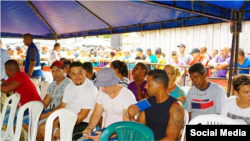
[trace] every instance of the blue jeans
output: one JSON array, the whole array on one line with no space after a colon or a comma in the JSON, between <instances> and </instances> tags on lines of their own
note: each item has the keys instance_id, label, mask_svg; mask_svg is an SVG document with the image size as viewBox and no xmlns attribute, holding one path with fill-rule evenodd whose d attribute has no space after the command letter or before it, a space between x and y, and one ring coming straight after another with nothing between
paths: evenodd
<instances>
[{"instance_id":1,"label":"blue jeans","mask_svg":"<svg viewBox=\"0 0 250 141\"><path fill-rule=\"evenodd\" d=\"M24 115L23 123L27 125L29 125L29 115L25 116ZM43 111L42 114L44 114L51 111L53 109L47 109Z\"/></svg>"},{"instance_id":2,"label":"blue jeans","mask_svg":"<svg viewBox=\"0 0 250 141\"><path fill-rule=\"evenodd\" d=\"M97 131L101 131L102 133L104 129L100 129L98 130L97 130L91 133L91 136L95 136L96 135L95 132ZM112 138L111 138L107 141L118 141L118 138L116 137ZM79 141L94 141L91 139L87 139L81 138L81 140Z\"/></svg>"},{"instance_id":3,"label":"blue jeans","mask_svg":"<svg viewBox=\"0 0 250 141\"><path fill-rule=\"evenodd\" d=\"M7 108L4 120L3 125L7 125L8 123L10 111L10 108ZM12 125L16 126L16 122L19 109L19 107L16 111L14 118L14 124ZM29 110L27 109L24 113L23 117L24 115L24 117L29 115Z\"/></svg>"}]
</instances>

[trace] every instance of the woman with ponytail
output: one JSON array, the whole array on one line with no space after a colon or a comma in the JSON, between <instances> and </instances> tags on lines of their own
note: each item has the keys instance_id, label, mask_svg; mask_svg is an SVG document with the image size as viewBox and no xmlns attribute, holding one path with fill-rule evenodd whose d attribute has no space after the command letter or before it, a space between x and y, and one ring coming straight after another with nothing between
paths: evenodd
<instances>
[{"instance_id":1,"label":"woman with ponytail","mask_svg":"<svg viewBox=\"0 0 250 141\"><path fill-rule=\"evenodd\" d=\"M169 65L165 65L164 69L168 75L169 78L168 91L171 96L181 101L184 107L185 107L185 103L186 95L185 91L176 83L177 79L180 78L181 74L181 72L179 68L173 65L167 64Z\"/></svg>"},{"instance_id":2,"label":"woman with ponytail","mask_svg":"<svg viewBox=\"0 0 250 141\"><path fill-rule=\"evenodd\" d=\"M116 60L111 63L110 68L114 69L115 72L117 76L120 80L119 84L122 85L122 86L127 88L127 87L130 82L128 78L128 71L127 64L123 62L120 61L120 60Z\"/></svg>"}]
</instances>

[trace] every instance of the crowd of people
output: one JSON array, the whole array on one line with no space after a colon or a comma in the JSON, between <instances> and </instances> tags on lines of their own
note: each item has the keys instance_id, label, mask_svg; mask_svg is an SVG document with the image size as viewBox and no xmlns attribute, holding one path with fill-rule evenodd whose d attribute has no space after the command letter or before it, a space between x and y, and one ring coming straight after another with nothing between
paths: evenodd
<instances>
[{"instance_id":1,"label":"crowd of people","mask_svg":"<svg viewBox=\"0 0 250 141\"><path fill-rule=\"evenodd\" d=\"M87 60L77 60L70 58L61 57L60 50L60 44L56 43L52 52L48 55L50 69L53 77L53 81L49 86L45 98L41 99L31 79L41 80L42 73L41 62L42 55L33 42L33 38L31 34L24 34L24 44L28 47L25 57L25 72L20 72L20 64L14 60L6 57L4 64L4 69L1 68L2 76L1 92L10 94L12 91L20 94L21 98L18 108L30 101L39 101L43 103L44 109L40 117L37 140L44 140L45 134L45 127L47 119L52 113L61 108L67 108L76 112L78 116L73 132L73 136L72 140L99 140L101 134L103 130L113 123L121 121L132 121L142 123L151 129L154 134L155 140L177 140L183 127L185 109L189 114L191 120L198 116L208 114L220 114L236 120L241 124L250 124L250 79L249 72L242 71L240 75L234 77L232 85L236 96L227 98L225 90L218 84L210 82L208 78L211 72L204 67L207 66L213 66L217 71L217 77L226 77L228 71L224 69L230 64L230 56L228 47L224 47L220 50L220 54L215 50L212 56L206 53L206 47L192 49L190 55L185 53L186 46L183 43L177 46L180 51L180 55L175 51L171 53L173 60L171 63L165 65L162 52L160 48L156 49L155 56L149 48L147 51L147 55L143 54L143 50L137 47L135 56L125 49L116 52L112 51L108 53L112 59L109 63L103 62L103 66L101 66L102 58L96 51L92 51L93 55L86 51L87 57L81 52L79 56L83 57ZM194 85L186 92L178 81L182 76L186 77L187 73ZM60 122L57 118L53 124L53 133L52 140L56 140L60 138ZM250 64L243 50L239 50L239 67L245 67ZM151 107L142 111L135 104L144 99L148 101ZM24 130L28 130L29 120L28 111L24 113L23 126ZM133 81L128 80L128 67L127 62L133 63L132 72ZM190 65L186 73L183 68L179 68L178 65ZM4 121L4 125L7 125L9 112L7 112ZM161 63L154 68L146 63ZM95 73L94 69L97 65L103 67ZM114 133L109 140L116 140L117 138ZM1 55L5 52L1 48ZM92 131L96 128L95 132Z\"/></svg>"}]
</instances>

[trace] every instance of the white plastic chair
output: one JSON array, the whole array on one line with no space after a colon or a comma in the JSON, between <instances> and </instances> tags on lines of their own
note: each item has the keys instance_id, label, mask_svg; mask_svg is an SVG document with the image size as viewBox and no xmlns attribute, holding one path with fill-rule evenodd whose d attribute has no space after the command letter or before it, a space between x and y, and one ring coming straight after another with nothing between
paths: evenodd
<instances>
[{"instance_id":1,"label":"white plastic chair","mask_svg":"<svg viewBox=\"0 0 250 141\"><path fill-rule=\"evenodd\" d=\"M53 82L53 77L51 73L52 72L44 71L45 77L45 81L48 81L49 83L49 84Z\"/></svg>"},{"instance_id":2,"label":"white plastic chair","mask_svg":"<svg viewBox=\"0 0 250 141\"><path fill-rule=\"evenodd\" d=\"M58 117L60 122L60 140L65 141L71 141L72 139L73 130L77 119L77 115L73 110L69 109L59 109L51 114L48 118L46 123L45 132L45 140L47 141L51 141L52 136L52 132L53 124L54 120Z\"/></svg>"},{"instance_id":3,"label":"white plastic chair","mask_svg":"<svg viewBox=\"0 0 250 141\"><path fill-rule=\"evenodd\" d=\"M0 125L1 131L1 139L2 141L7 140L13 140L14 136L14 132L13 127L14 119L17 108L17 106L20 100L20 95L18 94L14 94L12 95L6 99L5 103L4 104L1 116L1 121ZM8 104L10 107L12 109L10 110L9 117L7 125L6 131L2 131L2 128L6 112ZM13 102L10 105L9 104L10 100Z\"/></svg>"},{"instance_id":4,"label":"white plastic chair","mask_svg":"<svg viewBox=\"0 0 250 141\"><path fill-rule=\"evenodd\" d=\"M35 86L39 83L39 80L37 79L31 78L31 80Z\"/></svg>"},{"instance_id":5,"label":"white plastic chair","mask_svg":"<svg viewBox=\"0 0 250 141\"><path fill-rule=\"evenodd\" d=\"M207 114L209 115L201 115L196 117L189 122L189 125L196 125L200 123L203 125L235 125L240 124L240 123L230 118L223 115L211 114Z\"/></svg>"},{"instance_id":6,"label":"white plastic chair","mask_svg":"<svg viewBox=\"0 0 250 141\"><path fill-rule=\"evenodd\" d=\"M42 102L38 101L33 101L29 102L24 105L19 109L17 117L17 122L15 135L13 140L16 141L20 140L20 137L22 128L24 112L28 109L29 111L29 122L28 137L28 141L34 141L36 140L38 125L39 119L42 112L44 106Z\"/></svg>"},{"instance_id":7,"label":"white plastic chair","mask_svg":"<svg viewBox=\"0 0 250 141\"><path fill-rule=\"evenodd\" d=\"M181 141L185 141L186 127L187 123L188 125L189 119L189 115L187 111L185 110L183 111L185 112L184 119L184 126L182 134Z\"/></svg>"},{"instance_id":8,"label":"white plastic chair","mask_svg":"<svg viewBox=\"0 0 250 141\"><path fill-rule=\"evenodd\" d=\"M191 87L182 87L183 89L186 93L186 95Z\"/></svg>"},{"instance_id":9,"label":"white plastic chair","mask_svg":"<svg viewBox=\"0 0 250 141\"><path fill-rule=\"evenodd\" d=\"M35 85L37 89L38 89L40 90L39 93L42 101L44 98L45 98L47 90L49 86L49 82L47 81L42 81L40 82L36 85ZM39 86L42 88L39 89Z\"/></svg>"}]
</instances>

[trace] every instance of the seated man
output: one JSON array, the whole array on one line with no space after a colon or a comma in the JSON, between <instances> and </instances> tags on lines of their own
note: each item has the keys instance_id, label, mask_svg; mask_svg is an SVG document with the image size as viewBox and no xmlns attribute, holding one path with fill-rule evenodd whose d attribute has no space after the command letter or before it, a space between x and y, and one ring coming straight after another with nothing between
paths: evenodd
<instances>
[{"instance_id":1,"label":"seated man","mask_svg":"<svg viewBox=\"0 0 250 141\"><path fill-rule=\"evenodd\" d=\"M89 119L93 111L95 105L96 97L98 91L96 87L87 79L86 79L82 64L83 63L77 62L73 62L70 66L70 77L73 82L69 83L66 87L64 93L61 104L57 107L51 111L47 113L49 115L55 111L62 108L67 108L72 110L76 112L78 115L77 121L73 131L73 135L76 133L82 132L88 125ZM60 134L59 119L55 119L52 132L54 133L52 139L56 140L60 138ZM45 133L45 123L41 124L38 130L37 139L38 140L44 139ZM73 140L75 140L82 136L81 135L79 136L73 136ZM55 131L57 127L58 131Z\"/></svg>"},{"instance_id":2,"label":"seated man","mask_svg":"<svg viewBox=\"0 0 250 141\"><path fill-rule=\"evenodd\" d=\"M51 66L50 68L53 76L54 81L50 84L47 90L47 93L43 101L44 109L41 116L40 115L40 119L43 119L38 123L40 124L44 122L46 122L48 115L46 115L46 113L54 109L58 106L61 104L59 103L61 103L65 88L67 85L67 84L71 82L71 80L70 79L65 77L63 73L61 61L55 61ZM24 124L23 126L24 128L27 132L29 123L29 118L27 115L24 119L25 126Z\"/></svg>"},{"instance_id":3,"label":"seated man","mask_svg":"<svg viewBox=\"0 0 250 141\"><path fill-rule=\"evenodd\" d=\"M148 99L149 104L150 103L151 107L141 112L140 113L139 112L139 108L135 105L131 105L128 109L128 113L130 121L135 121L139 122L147 126L152 130L154 134L155 140L166 140L170 141L176 140L182 127L183 127L184 117L184 109L182 103L168 94L168 85L169 79L167 73L163 70L156 69L148 72L147 83L145 87L147 91L150 96ZM137 120L135 119L135 115L137 114L139 113L139 116L138 116Z\"/></svg>"},{"instance_id":4,"label":"seated man","mask_svg":"<svg viewBox=\"0 0 250 141\"><path fill-rule=\"evenodd\" d=\"M189 66L190 66L196 63L201 63L205 66L207 66L209 62L209 58L207 54L201 54L201 53L200 49L196 48L193 48L191 52L189 53L192 55L193 59L189 64ZM210 77L210 69L207 69L207 76Z\"/></svg>"},{"instance_id":5,"label":"seated man","mask_svg":"<svg viewBox=\"0 0 250 141\"><path fill-rule=\"evenodd\" d=\"M149 69L148 70L148 66L142 63L137 63L135 67L133 69L132 73L134 81L132 82L128 85L128 89L132 91L135 96L137 101L141 101L143 99L147 97L147 93L145 89L146 82L145 78L147 74Z\"/></svg>"},{"instance_id":6,"label":"seated man","mask_svg":"<svg viewBox=\"0 0 250 141\"><path fill-rule=\"evenodd\" d=\"M50 111L54 109L58 106L61 104L59 103L61 103L65 88L71 81L70 79L64 76L63 71L63 66L60 61L55 61L50 67L54 81L50 84L48 88L47 93L43 101L44 107L44 108L46 111ZM45 114L42 114L40 118L41 119L47 118L49 116ZM42 112L45 113L47 112Z\"/></svg>"},{"instance_id":7,"label":"seated man","mask_svg":"<svg viewBox=\"0 0 250 141\"><path fill-rule=\"evenodd\" d=\"M7 76L9 77L7 80L7 81L2 80L1 88L1 92L5 93L9 93L12 91L16 93L20 94L20 101L18 105L18 108L23 105L31 101L38 101L42 102L42 101L35 86L27 74L23 72L21 72L18 63L14 60L8 60L5 64L5 68ZM4 121L4 125L7 125L9 117L10 107L8 110L7 108L6 115ZM17 109L17 111L15 115L14 124L14 126L16 126L16 122L17 114L19 109ZM24 114L24 116L27 116L28 114L28 110L26 110Z\"/></svg>"},{"instance_id":8,"label":"seated man","mask_svg":"<svg viewBox=\"0 0 250 141\"><path fill-rule=\"evenodd\" d=\"M192 55L193 59L189 64L190 66L194 64L195 63L201 63L205 66L207 66L207 65L209 61L209 56L208 58L207 54L201 54L201 53L200 49L196 48L193 48L191 52L189 53Z\"/></svg>"},{"instance_id":9,"label":"seated man","mask_svg":"<svg viewBox=\"0 0 250 141\"><path fill-rule=\"evenodd\" d=\"M86 72L86 76L91 82L95 83L96 81L96 75L93 68L92 63L88 62L84 62L86 63L83 63L83 68Z\"/></svg>"},{"instance_id":10,"label":"seated man","mask_svg":"<svg viewBox=\"0 0 250 141\"><path fill-rule=\"evenodd\" d=\"M235 95L229 98L225 101L224 102L221 109L221 115L224 115L237 121L242 124L245 124L250 125L250 76L248 75L239 75L235 77L233 81L233 87Z\"/></svg>"},{"instance_id":11,"label":"seated man","mask_svg":"<svg viewBox=\"0 0 250 141\"><path fill-rule=\"evenodd\" d=\"M189 69L189 71L190 77L194 85L195 86L191 87L187 94L186 101L186 105L185 109L189 112L190 119L192 119L196 117L196 116L208 114L220 114L221 112L221 106L222 104L226 99L227 98L225 90L220 85L208 81L207 78L206 70L202 63L194 63Z\"/></svg>"},{"instance_id":12,"label":"seated man","mask_svg":"<svg viewBox=\"0 0 250 141\"><path fill-rule=\"evenodd\" d=\"M83 135L85 139L91 139L95 140L99 138L100 137L100 133L99 131L98 136L91 136L91 132L96 126L101 117L103 112L105 112L105 116L104 127L105 128L112 124L113 123L121 121L129 121L128 117L126 117L126 112L128 107L132 104L136 103L135 97L134 96L132 92L126 88L118 84L119 80L119 79L116 75L114 70L110 68L101 68L97 73L97 80L95 84L97 87L101 87L101 88L98 93L98 94L94 111L90 119L90 121L88 127L85 131ZM87 136L85 135L88 134Z\"/></svg>"},{"instance_id":13,"label":"seated man","mask_svg":"<svg viewBox=\"0 0 250 141\"><path fill-rule=\"evenodd\" d=\"M226 75L228 71L229 70L223 68L229 67L230 63L230 52L228 47L223 47L222 49L221 47L220 54L219 53L216 57L209 61L208 66L213 67L214 67L215 70L217 70L217 77L226 78Z\"/></svg>"}]
</instances>

